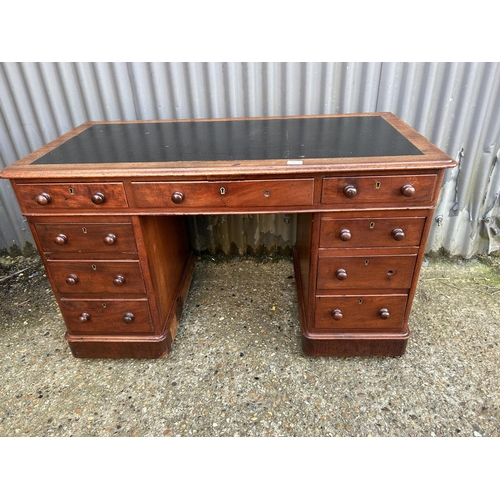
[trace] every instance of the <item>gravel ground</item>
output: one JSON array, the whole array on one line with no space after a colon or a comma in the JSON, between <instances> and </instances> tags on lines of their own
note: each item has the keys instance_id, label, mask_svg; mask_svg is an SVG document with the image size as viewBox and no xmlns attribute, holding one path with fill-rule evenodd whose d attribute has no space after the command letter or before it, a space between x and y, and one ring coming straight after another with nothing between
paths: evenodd
<instances>
[{"instance_id":1,"label":"gravel ground","mask_svg":"<svg viewBox=\"0 0 500 500\"><path fill-rule=\"evenodd\" d=\"M3 377L0 387L0 436L385 436L499 437L500 427L500 257L483 257L469 261L439 258L425 260L410 322L412 332L405 356L395 358L308 358L300 352L300 331L292 263L285 259L260 261L241 259L218 263L198 259L194 279L171 355L161 360L90 360L73 358L63 338L65 328L39 258L0 258L0 369Z\"/></svg>"}]
</instances>

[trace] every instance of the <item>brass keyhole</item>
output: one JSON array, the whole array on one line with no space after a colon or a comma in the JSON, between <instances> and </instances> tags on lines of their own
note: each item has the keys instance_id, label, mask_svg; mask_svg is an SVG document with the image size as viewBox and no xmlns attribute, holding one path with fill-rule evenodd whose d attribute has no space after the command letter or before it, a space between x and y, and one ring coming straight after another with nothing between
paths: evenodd
<instances>
[{"instance_id":1,"label":"brass keyhole","mask_svg":"<svg viewBox=\"0 0 500 500\"><path fill-rule=\"evenodd\" d=\"M97 267L95 264L92 264L91 266L92 270L96 271Z\"/></svg>"},{"instance_id":2,"label":"brass keyhole","mask_svg":"<svg viewBox=\"0 0 500 500\"><path fill-rule=\"evenodd\" d=\"M85 234L87 234L87 228L86 227L82 227L82 232Z\"/></svg>"},{"instance_id":3,"label":"brass keyhole","mask_svg":"<svg viewBox=\"0 0 500 500\"><path fill-rule=\"evenodd\" d=\"M69 189L69 193L72 195L74 195L74 189L70 187Z\"/></svg>"},{"instance_id":4,"label":"brass keyhole","mask_svg":"<svg viewBox=\"0 0 500 500\"><path fill-rule=\"evenodd\" d=\"M106 306L107 308L106 303L102 303L102 308L106 308Z\"/></svg>"},{"instance_id":5,"label":"brass keyhole","mask_svg":"<svg viewBox=\"0 0 500 500\"><path fill-rule=\"evenodd\" d=\"M378 183L377 181L375 186L377 190L378 189L381 187L381 182L378 181Z\"/></svg>"},{"instance_id":6,"label":"brass keyhole","mask_svg":"<svg viewBox=\"0 0 500 500\"><path fill-rule=\"evenodd\" d=\"M369 264L369 260L365 260L365 265L368 265Z\"/></svg>"},{"instance_id":7,"label":"brass keyhole","mask_svg":"<svg viewBox=\"0 0 500 500\"><path fill-rule=\"evenodd\" d=\"M370 222L369 228L372 229L375 227L375 223L374 222Z\"/></svg>"},{"instance_id":8,"label":"brass keyhole","mask_svg":"<svg viewBox=\"0 0 500 500\"><path fill-rule=\"evenodd\" d=\"M220 193L221 195L225 195L226 194L226 190L225 187L220 187Z\"/></svg>"}]
</instances>

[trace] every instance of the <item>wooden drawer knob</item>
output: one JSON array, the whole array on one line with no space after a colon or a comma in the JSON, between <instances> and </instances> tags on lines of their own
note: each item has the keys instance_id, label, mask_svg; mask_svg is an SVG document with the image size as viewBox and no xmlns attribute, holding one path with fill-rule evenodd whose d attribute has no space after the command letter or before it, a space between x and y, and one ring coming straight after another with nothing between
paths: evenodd
<instances>
[{"instance_id":1,"label":"wooden drawer knob","mask_svg":"<svg viewBox=\"0 0 500 500\"><path fill-rule=\"evenodd\" d=\"M331 312L331 313L334 320L339 321L343 319L343 315L340 309L336 309Z\"/></svg>"},{"instance_id":2,"label":"wooden drawer knob","mask_svg":"<svg viewBox=\"0 0 500 500\"><path fill-rule=\"evenodd\" d=\"M401 193L406 197L412 197L415 193L415 188L410 184L405 184L401 189Z\"/></svg>"},{"instance_id":3,"label":"wooden drawer knob","mask_svg":"<svg viewBox=\"0 0 500 500\"><path fill-rule=\"evenodd\" d=\"M123 317L123 322L129 324L133 322L135 318L134 314L129 312L127 312Z\"/></svg>"},{"instance_id":4,"label":"wooden drawer knob","mask_svg":"<svg viewBox=\"0 0 500 500\"><path fill-rule=\"evenodd\" d=\"M90 321L90 315L88 313L84 312L79 317L79 321L82 323L88 323L86 322Z\"/></svg>"},{"instance_id":5,"label":"wooden drawer knob","mask_svg":"<svg viewBox=\"0 0 500 500\"><path fill-rule=\"evenodd\" d=\"M400 228L397 228L392 231L392 236L396 241L400 241L404 239L405 235L404 231Z\"/></svg>"},{"instance_id":6,"label":"wooden drawer knob","mask_svg":"<svg viewBox=\"0 0 500 500\"><path fill-rule=\"evenodd\" d=\"M63 234L59 234L54 238L54 242L58 245L62 245L66 244L68 240L67 236Z\"/></svg>"},{"instance_id":7,"label":"wooden drawer knob","mask_svg":"<svg viewBox=\"0 0 500 500\"><path fill-rule=\"evenodd\" d=\"M172 194L171 199L173 203L180 204L184 200L184 196L182 192L179 192L177 191Z\"/></svg>"},{"instance_id":8,"label":"wooden drawer knob","mask_svg":"<svg viewBox=\"0 0 500 500\"><path fill-rule=\"evenodd\" d=\"M350 240L352 236L349 229L344 229L340 231L340 235L339 236L342 241L348 241Z\"/></svg>"},{"instance_id":9,"label":"wooden drawer knob","mask_svg":"<svg viewBox=\"0 0 500 500\"><path fill-rule=\"evenodd\" d=\"M38 195L35 198L36 203L43 206L48 205L52 200L50 195L46 193L42 193Z\"/></svg>"},{"instance_id":10,"label":"wooden drawer knob","mask_svg":"<svg viewBox=\"0 0 500 500\"><path fill-rule=\"evenodd\" d=\"M381 319L385 320L389 319L390 315L390 314L388 310L389 309L383 308L379 310L379 315Z\"/></svg>"},{"instance_id":11,"label":"wooden drawer knob","mask_svg":"<svg viewBox=\"0 0 500 500\"><path fill-rule=\"evenodd\" d=\"M123 275L119 274L114 278L113 283L116 286L122 286L126 281L125 277Z\"/></svg>"},{"instance_id":12,"label":"wooden drawer knob","mask_svg":"<svg viewBox=\"0 0 500 500\"><path fill-rule=\"evenodd\" d=\"M66 279L66 283L69 285L75 285L79 282L79 278L74 274L70 274Z\"/></svg>"},{"instance_id":13,"label":"wooden drawer knob","mask_svg":"<svg viewBox=\"0 0 500 500\"><path fill-rule=\"evenodd\" d=\"M343 191L345 196L348 198L352 198L356 196L357 194L357 190L354 186L350 185L349 185L345 187Z\"/></svg>"},{"instance_id":14,"label":"wooden drawer knob","mask_svg":"<svg viewBox=\"0 0 500 500\"><path fill-rule=\"evenodd\" d=\"M97 192L91 196L91 200L95 205L99 205L104 203L106 200L106 198L104 194L100 192Z\"/></svg>"},{"instance_id":15,"label":"wooden drawer knob","mask_svg":"<svg viewBox=\"0 0 500 500\"><path fill-rule=\"evenodd\" d=\"M347 272L343 269L338 269L335 274L335 275L337 279L342 281L347 279Z\"/></svg>"},{"instance_id":16,"label":"wooden drawer knob","mask_svg":"<svg viewBox=\"0 0 500 500\"><path fill-rule=\"evenodd\" d=\"M106 245L111 245L115 244L117 239L116 235L115 235L111 233L107 235L106 235L103 240Z\"/></svg>"}]
</instances>

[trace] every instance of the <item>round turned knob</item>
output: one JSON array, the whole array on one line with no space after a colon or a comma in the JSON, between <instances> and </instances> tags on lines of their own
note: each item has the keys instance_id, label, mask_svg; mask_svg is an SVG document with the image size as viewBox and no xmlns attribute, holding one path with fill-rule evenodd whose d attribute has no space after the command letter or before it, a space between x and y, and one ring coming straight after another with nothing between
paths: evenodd
<instances>
[{"instance_id":1,"label":"round turned knob","mask_svg":"<svg viewBox=\"0 0 500 500\"><path fill-rule=\"evenodd\" d=\"M42 193L38 195L35 198L36 203L43 206L48 205L50 202L51 204L52 199L50 195L46 193Z\"/></svg>"},{"instance_id":2,"label":"round turned knob","mask_svg":"<svg viewBox=\"0 0 500 500\"><path fill-rule=\"evenodd\" d=\"M404 239L405 235L403 230L399 228L397 228L392 231L392 236L396 241L400 241Z\"/></svg>"},{"instance_id":3,"label":"round turned knob","mask_svg":"<svg viewBox=\"0 0 500 500\"><path fill-rule=\"evenodd\" d=\"M111 233L107 235L106 235L103 240L106 245L114 245L117 239L116 235L115 235Z\"/></svg>"},{"instance_id":4,"label":"round turned knob","mask_svg":"<svg viewBox=\"0 0 500 500\"><path fill-rule=\"evenodd\" d=\"M343 191L345 196L348 198L352 198L357 195L357 190L354 186L350 185L349 185L345 187Z\"/></svg>"},{"instance_id":5,"label":"round turned knob","mask_svg":"<svg viewBox=\"0 0 500 500\"><path fill-rule=\"evenodd\" d=\"M116 286L122 286L126 281L125 277L123 275L119 274L114 278L113 283Z\"/></svg>"},{"instance_id":6,"label":"round turned knob","mask_svg":"<svg viewBox=\"0 0 500 500\"><path fill-rule=\"evenodd\" d=\"M105 202L106 200L106 198L104 194L100 192L98 192L92 195L91 200L94 204L99 205Z\"/></svg>"},{"instance_id":7,"label":"round turned knob","mask_svg":"<svg viewBox=\"0 0 500 500\"><path fill-rule=\"evenodd\" d=\"M347 272L343 269L338 269L335 274L335 275L337 279L342 281L347 279Z\"/></svg>"},{"instance_id":8,"label":"round turned knob","mask_svg":"<svg viewBox=\"0 0 500 500\"><path fill-rule=\"evenodd\" d=\"M336 309L331 312L331 313L334 320L339 321L343 319L343 315L340 309Z\"/></svg>"},{"instance_id":9,"label":"round turned knob","mask_svg":"<svg viewBox=\"0 0 500 500\"><path fill-rule=\"evenodd\" d=\"M86 322L90 321L90 315L88 313L84 312L79 317L79 321L82 323L88 323Z\"/></svg>"},{"instance_id":10,"label":"round turned knob","mask_svg":"<svg viewBox=\"0 0 500 500\"><path fill-rule=\"evenodd\" d=\"M390 315L390 314L388 310L389 309L383 308L379 310L379 315L381 319L385 320L389 319Z\"/></svg>"},{"instance_id":11,"label":"round turned knob","mask_svg":"<svg viewBox=\"0 0 500 500\"><path fill-rule=\"evenodd\" d=\"M401 191L402 194L407 197L412 197L415 193L415 188L410 184L404 184L406 185L402 186Z\"/></svg>"},{"instance_id":12,"label":"round turned knob","mask_svg":"<svg viewBox=\"0 0 500 500\"><path fill-rule=\"evenodd\" d=\"M182 192L179 192L177 191L173 193L171 197L172 202L179 204L184 200L184 196Z\"/></svg>"},{"instance_id":13,"label":"round turned knob","mask_svg":"<svg viewBox=\"0 0 500 500\"><path fill-rule=\"evenodd\" d=\"M339 236L342 241L348 241L350 240L352 236L349 229L344 229L340 231L340 235Z\"/></svg>"},{"instance_id":14,"label":"round turned knob","mask_svg":"<svg viewBox=\"0 0 500 500\"><path fill-rule=\"evenodd\" d=\"M63 234L59 234L54 238L54 242L58 245L62 245L66 244L68 240L67 236Z\"/></svg>"},{"instance_id":15,"label":"round turned knob","mask_svg":"<svg viewBox=\"0 0 500 500\"><path fill-rule=\"evenodd\" d=\"M134 314L129 312L123 316L123 322L129 324L133 322L135 318Z\"/></svg>"},{"instance_id":16,"label":"round turned knob","mask_svg":"<svg viewBox=\"0 0 500 500\"><path fill-rule=\"evenodd\" d=\"M69 285L74 285L78 283L79 282L79 278L74 274L70 274L66 279L66 283Z\"/></svg>"}]
</instances>

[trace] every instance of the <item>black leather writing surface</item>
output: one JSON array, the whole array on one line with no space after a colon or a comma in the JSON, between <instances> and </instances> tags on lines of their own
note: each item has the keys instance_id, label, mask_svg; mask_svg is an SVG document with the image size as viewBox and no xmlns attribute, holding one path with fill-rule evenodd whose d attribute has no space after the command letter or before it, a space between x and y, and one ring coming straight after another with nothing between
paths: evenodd
<instances>
[{"instance_id":1,"label":"black leather writing surface","mask_svg":"<svg viewBox=\"0 0 500 500\"><path fill-rule=\"evenodd\" d=\"M342 158L412 155L424 154L380 116L346 117L219 121L95 124L40 158L33 164L61 164L202 161L231 161L252 160Z\"/></svg>"}]
</instances>

